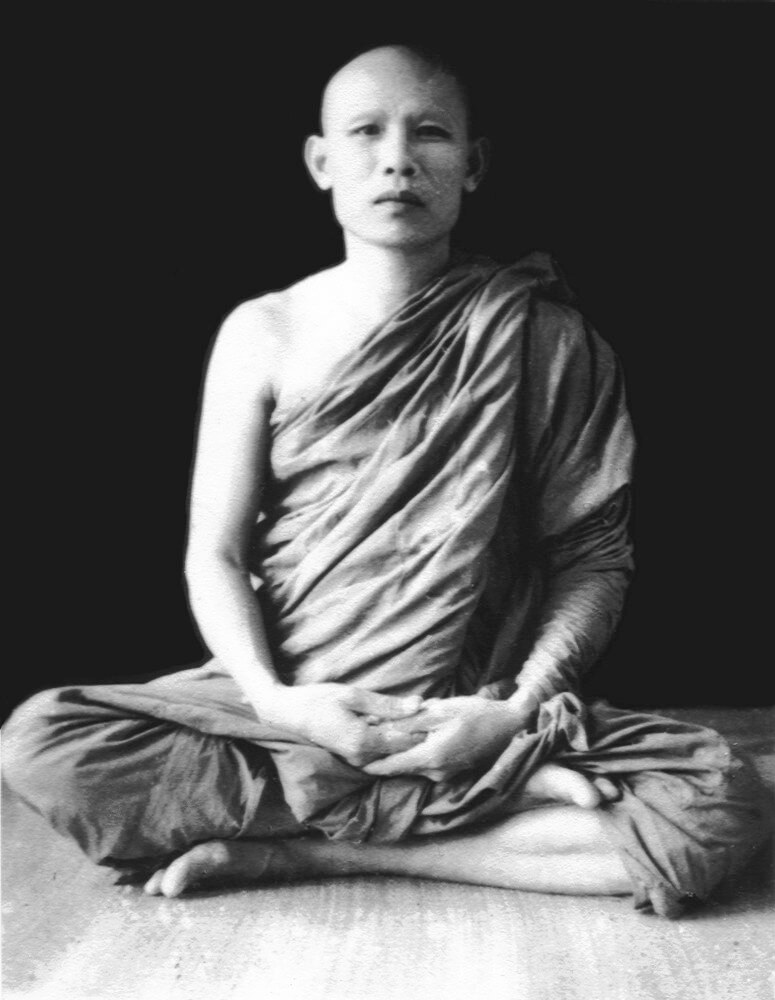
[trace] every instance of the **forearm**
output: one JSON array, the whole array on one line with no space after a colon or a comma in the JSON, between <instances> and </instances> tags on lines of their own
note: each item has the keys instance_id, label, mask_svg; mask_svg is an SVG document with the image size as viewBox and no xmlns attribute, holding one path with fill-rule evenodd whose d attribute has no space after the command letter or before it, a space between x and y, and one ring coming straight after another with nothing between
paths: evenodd
<instances>
[{"instance_id":1,"label":"forearm","mask_svg":"<svg viewBox=\"0 0 775 1000\"><path fill-rule=\"evenodd\" d=\"M578 688L579 680L604 651L618 622L632 569L632 552L627 530L634 444L620 367L611 349L575 311L546 302L538 304L534 318L536 333L532 341L530 396L526 410L525 455L521 486L526 543L525 554L542 574L543 600L530 636L532 647L514 667L518 698L532 697L541 703L559 691Z\"/></svg>"},{"instance_id":2,"label":"forearm","mask_svg":"<svg viewBox=\"0 0 775 1000\"><path fill-rule=\"evenodd\" d=\"M206 556L186 560L191 606L203 636L211 651L241 687L262 722L268 723L301 740L324 748L342 757L357 768L378 758L409 749L423 738L390 725L387 720L399 720L415 715L422 704L419 696L398 698L339 683L287 686L280 681L274 668L262 615L247 573L236 560ZM385 720L383 725L373 727L365 721L369 717Z\"/></svg>"},{"instance_id":3,"label":"forearm","mask_svg":"<svg viewBox=\"0 0 775 1000\"><path fill-rule=\"evenodd\" d=\"M619 620L629 577L627 570L587 571L580 566L555 576L550 583L542 609L536 639L518 675L518 689L513 698L518 701L528 700L537 706L560 691L576 690L582 677L599 658L607 646Z\"/></svg>"},{"instance_id":4,"label":"forearm","mask_svg":"<svg viewBox=\"0 0 775 1000\"><path fill-rule=\"evenodd\" d=\"M205 643L216 658L234 678L254 706L259 707L281 684L276 673L260 607L253 590L247 570L228 558L207 554L190 557L187 561L186 570L191 608Z\"/></svg>"},{"instance_id":5,"label":"forearm","mask_svg":"<svg viewBox=\"0 0 775 1000\"><path fill-rule=\"evenodd\" d=\"M515 699L537 705L561 691L578 689L581 679L604 652L619 621L633 568L631 543L628 532L629 496L626 489L620 491L605 505L562 534L546 540L541 554L544 582L544 593L533 644L518 674Z\"/></svg>"}]
</instances>

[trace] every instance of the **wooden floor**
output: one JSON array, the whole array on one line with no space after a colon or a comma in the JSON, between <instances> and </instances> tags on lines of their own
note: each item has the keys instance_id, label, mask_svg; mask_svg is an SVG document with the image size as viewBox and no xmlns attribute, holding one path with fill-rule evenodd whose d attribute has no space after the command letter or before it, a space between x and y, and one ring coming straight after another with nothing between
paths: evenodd
<instances>
[{"instance_id":1,"label":"wooden floor","mask_svg":"<svg viewBox=\"0 0 775 1000\"><path fill-rule=\"evenodd\" d=\"M203 894L182 901L145 897L136 888L114 886L111 874L90 864L10 795L5 798L3 827L4 999L47 1000L288 1000L395 1000L667 1000L772 1000L775 975L771 852L765 852L736 886L727 886L702 911L676 922L635 914L628 899L567 898L415 880L387 879L330 880L292 886ZM772 716L763 710L712 710L668 713L715 726L753 754L773 782Z\"/></svg>"}]
</instances>

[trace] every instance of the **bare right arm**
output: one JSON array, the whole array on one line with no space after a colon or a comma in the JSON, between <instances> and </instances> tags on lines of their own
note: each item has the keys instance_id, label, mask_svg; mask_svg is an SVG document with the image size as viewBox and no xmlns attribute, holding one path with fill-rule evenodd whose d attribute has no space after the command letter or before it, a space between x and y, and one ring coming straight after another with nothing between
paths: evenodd
<instances>
[{"instance_id":1,"label":"bare right arm","mask_svg":"<svg viewBox=\"0 0 775 1000\"><path fill-rule=\"evenodd\" d=\"M214 347L205 384L192 486L186 571L191 607L204 639L214 656L230 672L261 719L324 747L358 765L415 744L419 738L383 726L368 726L366 715L384 719L409 717L418 710L420 698L394 698L341 684L319 684L288 688L277 678L260 610L250 583L247 556L250 534L261 505L270 435L269 420L282 353L287 348L270 305L260 301L241 305L224 323Z\"/></svg>"}]
</instances>

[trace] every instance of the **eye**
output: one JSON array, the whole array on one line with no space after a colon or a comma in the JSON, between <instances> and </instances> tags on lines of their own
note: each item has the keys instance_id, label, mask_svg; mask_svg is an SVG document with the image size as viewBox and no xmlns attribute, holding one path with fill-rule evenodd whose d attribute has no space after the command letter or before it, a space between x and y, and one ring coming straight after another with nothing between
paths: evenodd
<instances>
[{"instance_id":1,"label":"eye","mask_svg":"<svg viewBox=\"0 0 775 1000\"><path fill-rule=\"evenodd\" d=\"M447 139L451 138L451 134L449 130L439 125L428 123L420 124L416 129L416 134L421 137L426 138L432 138Z\"/></svg>"},{"instance_id":2,"label":"eye","mask_svg":"<svg viewBox=\"0 0 775 1000\"><path fill-rule=\"evenodd\" d=\"M352 129L351 134L355 135L374 136L379 134L380 128L376 123L365 123Z\"/></svg>"}]
</instances>

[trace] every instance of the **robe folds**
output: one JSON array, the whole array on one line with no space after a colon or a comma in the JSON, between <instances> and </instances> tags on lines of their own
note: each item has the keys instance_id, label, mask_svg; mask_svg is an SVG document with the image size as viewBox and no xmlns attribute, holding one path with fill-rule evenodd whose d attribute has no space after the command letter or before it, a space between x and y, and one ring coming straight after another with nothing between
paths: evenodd
<instances>
[{"instance_id":1,"label":"robe folds","mask_svg":"<svg viewBox=\"0 0 775 1000\"><path fill-rule=\"evenodd\" d=\"M594 622L576 637L566 668L549 685L534 728L516 736L498 758L439 783L420 776L374 779L333 754L261 722L217 661L143 683L70 687L36 696L10 719L5 740L8 779L24 798L100 863L138 867L214 837L290 836L318 830L333 839L392 842L494 820L525 809L522 791L529 776L548 759L613 779L622 795L599 811L633 882L636 906L675 916L688 898L705 898L719 881L744 865L768 834L772 807L754 774L717 733L667 719L583 703L576 691L578 676L602 649L617 621L632 563L626 525L633 442L619 367L611 350L577 315L548 258L537 253L508 268L482 258L460 258L375 329L320 392L279 400L273 412L267 488L251 544L250 565L279 675L288 684L337 681L391 694L509 696L520 682L519 667L546 624L547 610L574 581L593 581L598 597Z\"/></svg>"}]
</instances>

